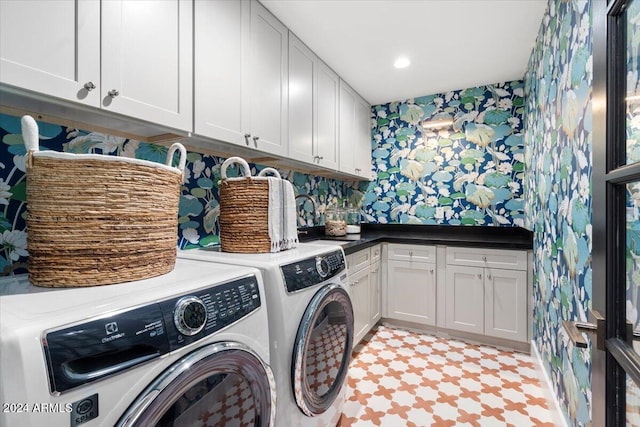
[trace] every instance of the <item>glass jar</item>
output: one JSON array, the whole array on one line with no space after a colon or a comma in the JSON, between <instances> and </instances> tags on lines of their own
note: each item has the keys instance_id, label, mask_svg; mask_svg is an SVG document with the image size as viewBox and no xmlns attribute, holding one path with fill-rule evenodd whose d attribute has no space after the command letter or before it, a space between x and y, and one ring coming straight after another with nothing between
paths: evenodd
<instances>
[{"instance_id":1,"label":"glass jar","mask_svg":"<svg viewBox=\"0 0 640 427\"><path fill-rule=\"evenodd\" d=\"M346 211L342 208L331 208L326 210L325 225L325 234L328 236L344 236L347 234L347 230Z\"/></svg>"},{"instance_id":2,"label":"glass jar","mask_svg":"<svg viewBox=\"0 0 640 427\"><path fill-rule=\"evenodd\" d=\"M361 230L360 224L361 222L360 214L360 210L354 207L350 207L347 211L347 219L346 217L347 225L347 234L359 234Z\"/></svg>"}]
</instances>

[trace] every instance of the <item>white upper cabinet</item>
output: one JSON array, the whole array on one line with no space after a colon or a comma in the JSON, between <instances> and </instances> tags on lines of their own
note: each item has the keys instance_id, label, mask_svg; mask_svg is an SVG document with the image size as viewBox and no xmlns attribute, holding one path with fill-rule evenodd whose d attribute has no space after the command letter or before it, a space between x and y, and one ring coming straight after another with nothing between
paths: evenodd
<instances>
[{"instance_id":1,"label":"white upper cabinet","mask_svg":"<svg viewBox=\"0 0 640 427\"><path fill-rule=\"evenodd\" d=\"M50 0L0 1L0 82L39 93L98 107L100 103L100 2L73 0L51 2Z\"/></svg>"},{"instance_id":2,"label":"white upper cabinet","mask_svg":"<svg viewBox=\"0 0 640 427\"><path fill-rule=\"evenodd\" d=\"M248 145L252 142L249 137L245 138L244 134L249 132L248 91L246 87L249 39L250 15L250 1L220 1L196 0L194 4L194 70L195 74L194 85L194 130L196 134L240 145Z\"/></svg>"},{"instance_id":3,"label":"white upper cabinet","mask_svg":"<svg viewBox=\"0 0 640 427\"><path fill-rule=\"evenodd\" d=\"M339 76L334 72L320 60L318 60L317 75L317 94L315 102L316 107L315 134L317 163L325 167L333 169L338 169L339 108Z\"/></svg>"},{"instance_id":4,"label":"white upper cabinet","mask_svg":"<svg viewBox=\"0 0 640 427\"><path fill-rule=\"evenodd\" d=\"M342 172L361 177L367 179L371 179L371 171L372 167L371 158L370 113L370 105L363 99L341 79L340 84L340 133L339 144L340 148L339 169Z\"/></svg>"},{"instance_id":5,"label":"white upper cabinet","mask_svg":"<svg viewBox=\"0 0 640 427\"><path fill-rule=\"evenodd\" d=\"M288 104L288 29L257 1L251 1L250 60L248 73L250 77L249 90L250 88L249 102L250 106L251 136L253 147L273 154L286 156L288 150L287 146L288 138L287 134Z\"/></svg>"},{"instance_id":6,"label":"white upper cabinet","mask_svg":"<svg viewBox=\"0 0 640 427\"><path fill-rule=\"evenodd\" d=\"M363 178L372 179L372 169L371 128L371 108L368 102L358 96L356 99L356 122L355 131L356 135L354 143L355 145L355 159L354 161L356 174Z\"/></svg>"},{"instance_id":7,"label":"white upper cabinet","mask_svg":"<svg viewBox=\"0 0 640 427\"><path fill-rule=\"evenodd\" d=\"M225 0L196 0L194 37L195 47L195 112L194 129L196 134L283 156L287 155L288 112L288 30L257 1Z\"/></svg>"},{"instance_id":8,"label":"white upper cabinet","mask_svg":"<svg viewBox=\"0 0 640 427\"><path fill-rule=\"evenodd\" d=\"M187 0L126 0L128 1L102 1L102 76L101 95L103 108L133 117L189 131L192 124L192 63L193 57L192 2Z\"/></svg>"},{"instance_id":9,"label":"white upper cabinet","mask_svg":"<svg viewBox=\"0 0 640 427\"><path fill-rule=\"evenodd\" d=\"M301 42L294 34L290 33L289 38L289 157L312 164L315 160L314 133L314 88L318 61L316 55Z\"/></svg>"},{"instance_id":10,"label":"white upper cabinet","mask_svg":"<svg viewBox=\"0 0 640 427\"><path fill-rule=\"evenodd\" d=\"M339 170L346 173L355 174L355 157L354 153L355 125L355 117L356 93L342 80L340 80L339 107Z\"/></svg>"},{"instance_id":11,"label":"white upper cabinet","mask_svg":"<svg viewBox=\"0 0 640 427\"><path fill-rule=\"evenodd\" d=\"M0 1L0 78L2 82L31 91L101 108L161 125L189 131L192 126L192 2L187 0L69 1L30 1Z\"/></svg>"},{"instance_id":12,"label":"white upper cabinet","mask_svg":"<svg viewBox=\"0 0 640 427\"><path fill-rule=\"evenodd\" d=\"M289 38L289 157L308 163L316 164L331 169L338 169L338 115L339 77L326 65L291 32Z\"/></svg>"}]
</instances>

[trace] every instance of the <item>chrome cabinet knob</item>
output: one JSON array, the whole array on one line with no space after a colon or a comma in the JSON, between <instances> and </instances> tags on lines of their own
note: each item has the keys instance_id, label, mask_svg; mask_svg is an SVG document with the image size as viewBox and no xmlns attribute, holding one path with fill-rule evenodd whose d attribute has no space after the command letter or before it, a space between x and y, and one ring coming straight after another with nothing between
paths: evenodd
<instances>
[{"instance_id":1,"label":"chrome cabinet knob","mask_svg":"<svg viewBox=\"0 0 640 427\"><path fill-rule=\"evenodd\" d=\"M482 274L478 274L477 277L478 275L478 279L482 279L483 275L482 277Z\"/></svg>"},{"instance_id":2,"label":"chrome cabinet knob","mask_svg":"<svg viewBox=\"0 0 640 427\"><path fill-rule=\"evenodd\" d=\"M94 83L90 81L84 84L84 88L88 91L91 91L95 89L96 87Z\"/></svg>"},{"instance_id":3,"label":"chrome cabinet knob","mask_svg":"<svg viewBox=\"0 0 640 427\"><path fill-rule=\"evenodd\" d=\"M118 96L119 96L119 91L115 89L113 89L109 91L108 94L109 97L114 98Z\"/></svg>"}]
</instances>

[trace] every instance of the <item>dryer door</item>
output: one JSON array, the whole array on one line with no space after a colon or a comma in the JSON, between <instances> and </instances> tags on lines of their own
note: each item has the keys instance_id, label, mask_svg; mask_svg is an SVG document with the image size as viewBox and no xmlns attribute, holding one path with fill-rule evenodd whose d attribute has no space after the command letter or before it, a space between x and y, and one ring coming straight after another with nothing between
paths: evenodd
<instances>
[{"instance_id":1,"label":"dryer door","mask_svg":"<svg viewBox=\"0 0 640 427\"><path fill-rule=\"evenodd\" d=\"M329 284L320 289L313 297L304 314L297 333L292 361L292 386L297 405L307 416L319 415L328 410L339 395L346 378L353 344L353 310L350 298L344 288L336 284Z\"/></svg>"},{"instance_id":2,"label":"dryer door","mask_svg":"<svg viewBox=\"0 0 640 427\"><path fill-rule=\"evenodd\" d=\"M118 426L172 426L205 425L243 426L265 427L274 425L275 411L275 383L271 369L251 350L242 344L234 342L222 342L205 346L187 355L157 378L136 400L120 420Z\"/></svg>"}]
</instances>

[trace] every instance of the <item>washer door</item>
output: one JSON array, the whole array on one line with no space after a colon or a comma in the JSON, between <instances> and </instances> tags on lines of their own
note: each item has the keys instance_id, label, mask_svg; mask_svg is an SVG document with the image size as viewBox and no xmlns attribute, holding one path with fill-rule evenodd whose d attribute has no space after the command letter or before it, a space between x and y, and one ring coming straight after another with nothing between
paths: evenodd
<instances>
[{"instance_id":1,"label":"washer door","mask_svg":"<svg viewBox=\"0 0 640 427\"><path fill-rule=\"evenodd\" d=\"M329 409L339 394L345 381L352 351L354 328L353 309L349 295L340 285L331 284L323 287L313 297L305 312L299 327L295 343L292 364L292 386L297 405L304 414L311 416L322 414Z\"/></svg>"},{"instance_id":2,"label":"washer door","mask_svg":"<svg viewBox=\"0 0 640 427\"><path fill-rule=\"evenodd\" d=\"M272 371L257 354L243 344L232 342L222 342L205 346L187 355L154 380L130 407L120 420L118 426L174 426L203 425L245 426L265 427L274 425L275 413L275 383Z\"/></svg>"}]
</instances>

